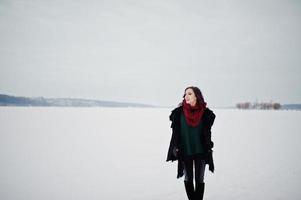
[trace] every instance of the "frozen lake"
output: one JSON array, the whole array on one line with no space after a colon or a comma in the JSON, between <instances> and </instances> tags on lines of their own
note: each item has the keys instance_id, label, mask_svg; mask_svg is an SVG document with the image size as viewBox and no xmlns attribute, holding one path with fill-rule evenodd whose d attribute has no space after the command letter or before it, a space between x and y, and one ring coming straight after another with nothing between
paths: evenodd
<instances>
[{"instance_id":1,"label":"frozen lake","mask_svg":"<svg viewBox=\"0 0 301 200\"><path fill-rule=\"evenodd\" d=\"M172 109L132 108L69 108L37 107L0 107L0 199L7 200L97 200L101 199L108 200L124 199L129 200L182 200L186 198L183 179L176 179L176 163L165 162L168 147L171 134L170 123L168 117ZM300 187L301 183L301 135L301 111L274 111L213 109L217 117L212 129L212 137L215 143L214 154L216 169L214 175L206 169L205 180L206 184L205 199L210 200L299 200L301 195Z\"/></svg>"}]
</instances>

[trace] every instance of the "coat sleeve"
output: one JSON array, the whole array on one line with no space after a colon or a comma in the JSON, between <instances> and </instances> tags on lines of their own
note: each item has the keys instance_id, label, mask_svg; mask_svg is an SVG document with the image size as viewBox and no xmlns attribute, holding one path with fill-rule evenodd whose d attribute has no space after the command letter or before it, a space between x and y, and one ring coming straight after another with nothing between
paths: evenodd
<instances>
[{"instance_id":1,"label":"coat sleeve","mask_svg":"<svg viewBox=\"0 0 301 200\"><path fill-rule=\"evenodd\" d=\"M215 114L211 111L209 116L207 117L204 129L205 145L206 150L211 151L214 146L214 144L211 138L211 128L214 122L215 118Z\"/></svg>"},{"instance_id":2,"label":"coat sleeve","mask_svg":"<svg viewBox=\"0 0 301 200\"><path fill-rule=\"evenodd\" d=\"M213 160L213 153L212 148L214 147L214 143L212 142L211 135L211 128L214 122L215 118L215 115L211 110L210 113L207 119L206 120L206 125L204 131L206 132L204 133L205 139L205 146L207 151L206 154L206 158L207 162L209 165L209 170L213 173L215 169L215 168Z\"/></svg>"},{"instance_id":3,"label":"coat sleeve","mask_svg":"<svg viewBox=\"0 0 301 200\"><path fill-rule=\"evenodd\" d=\"M179 135L177 129L178 128L175 121L175 114L173 111L169 117L169 118L171 122L172 134L169 146L167 157L166 161L173 161L178 160L178 154L177 149L178 151Z\"/></svg>"}]
</instances>

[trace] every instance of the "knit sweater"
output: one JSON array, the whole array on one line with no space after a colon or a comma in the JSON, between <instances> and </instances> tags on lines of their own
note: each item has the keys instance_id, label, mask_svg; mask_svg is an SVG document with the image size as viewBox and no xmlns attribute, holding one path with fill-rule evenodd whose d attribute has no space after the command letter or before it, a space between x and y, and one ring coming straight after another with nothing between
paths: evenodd
<instances>
[{"instance_id":1,"label":"knit sweater","mask_svg":"<svg viewBox=\"0 0 301 200\"><path fill-rule=\"evenodd\" d=\"M184 156L194 155L197 154L204 153L204 150L201 142L200 131L202 123L199 123L199 125L195 127L189 126L186 121L184 114L183 112L181 115L181 129L180 133L181 141L181 146L182 152Z\"/></svg>"}]
</instances>

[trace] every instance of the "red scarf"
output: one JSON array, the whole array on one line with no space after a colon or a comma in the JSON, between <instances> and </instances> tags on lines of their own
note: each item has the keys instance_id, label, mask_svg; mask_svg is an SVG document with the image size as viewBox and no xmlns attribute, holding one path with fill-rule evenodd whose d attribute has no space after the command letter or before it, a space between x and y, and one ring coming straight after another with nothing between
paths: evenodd
<instances>
[{"instance_id":1,"label":"red scarf","mask_svg":"<svg viewBox=\"0 0 301 200\"><path fill-rule=\"evenodd\" d=\"M191 106L191 105L186 103L185 99L184 99L182 104L183 106L183 110L186 120L187 124L193 127L196 127L200 122L202 118L204 111L206 107L206 103L205 103L201 105L196 104L195 106Z\"/></svg>"}]
</instances>

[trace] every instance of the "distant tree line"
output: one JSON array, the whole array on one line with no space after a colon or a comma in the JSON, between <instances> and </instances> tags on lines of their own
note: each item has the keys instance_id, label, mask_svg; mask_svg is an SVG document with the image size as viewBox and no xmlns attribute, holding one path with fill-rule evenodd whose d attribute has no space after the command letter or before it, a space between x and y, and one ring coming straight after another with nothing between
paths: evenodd
<instances>
[{"instance_id":1,"label":"distant tree line","mask_svg":"<svg viewBox=\"0 0 301 200\"><path fill-rule=\"evenodd\" d=\"M33 97L19 97L2 94L0 94L0 106L45 106L66 107L156 107L156 106L138 103L122 102L109 101L93 100L86 99L70 98L55 98Z\"/></svg>"},{"instance_id":2,"label":"distant tree line","mask_svg":"<svg viewBox=\"0 0 301 200\"><path fill-rule=\"evenodd\" d=\"M281 108L281 104L280 103L268 102L255 103L247 102L241 102L243 103L238 103L236 104L236 108L241 109L259 109L270 110L272 109L277 110Z\"/></svg>"}]
</instances>

